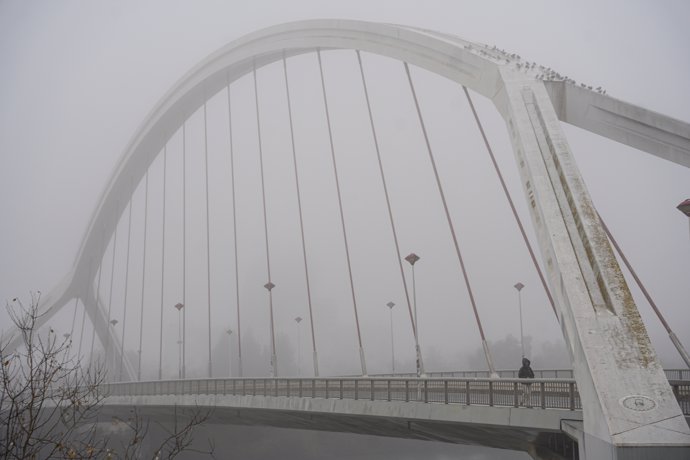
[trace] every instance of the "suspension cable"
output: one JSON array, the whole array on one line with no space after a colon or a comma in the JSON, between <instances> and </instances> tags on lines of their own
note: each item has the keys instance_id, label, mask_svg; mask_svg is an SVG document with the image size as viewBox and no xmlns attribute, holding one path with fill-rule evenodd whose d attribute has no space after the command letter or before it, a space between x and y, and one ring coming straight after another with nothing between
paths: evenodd
<instances>
[{"instance_id":1,"label":"suspension cable","mask_svg":"<svg viewBox=\"0 0 690 460\"><path fill-rule=\"evenodd\" d=\"M206 203L206 235L207 257L207 289L208 311L208 329L207 333L208 337L208 370L209 378L212 377L211 341L211 283L210 260L210 229L209 196L208 161L208 150L207 127L207 103L204 101L204 143L205 165L205 181Z\"/></svg>"},{"instance_id":2,"label":"suspension cable","mask_svg":"<svg viewBox=\"0 0 690 460\"><path fill-rule=\"evenodd\" d=\"M96 294L94 297L96 305L93 307L98 310L100 307L99 303L100 295L101 278L105 253L101 257L101 261L99 265L97 286L96 290ZM93 363L93 353L95 341L96 331L95 320L92 326L92 333L90 349L89 360L90 363ZM103 227L101 230L101 236L100 247L102 250L105 243L105 231ZM96 314L94 312L94 318L96 318Z\"/></svg>"},{"instance_id":3,"label":"suspension cable","mask_svg":"<svg viewBox=\"0 0 690 460\"><path fill-rule=\"evenodd\" d=\"M144 300L146 281L146 259L147 237L148 205L149 183L149 172L147 168L145 175L145 192L144 215L143 251L142 256L142 282L140 308L140 320L139 341L138 354L139 358L137 376L138 381L141 381L142 356L143 338L143 327L144 305Z\"/></svg>"},{"instance_id":4,"label":"suspension cable","mask_svg":"<svg viewBox=\"0 0 690 460\"><path fill-rule=\"evenodd\" d=\"M682 344L667 322L654 301L620 247L599 213L598 216L603 228L614 247L633 277L636 283L665 329L677 350L688 367L690 368L690 357Z\"/></svg>"},{"instance_id":5,"label":"suspension cable","mask_svg":"<svg viewBox=\"0 0 690 460\"><path fill-rule=\"evenodd\" d=\"M271 279L270 261L269 242L267 220L265 184L264 176L263 155L261 131L260 116L258 96L258 89L256 71L256 63L253 61L253 72L254 90L256 114L257 130L261 180L262 197L263 215L265 235L266 258L268 282L265 286L269 293L269 309L270 313L271 345L272 355L271 359L272 377L278 377L278 372L275 335L272 290L274 286Z\"/></svg>"},{"instance_id":6,"label":"suspension cable","mask_svg":"<svg viewBox=\"0 0 690 460\"><path fill-rule=\"evenodd\" d=\"M83 339L86 316L86 303L89 298L90 291L91 287L92 279L93 257L90 257L89 262L89 268L87 278L86 276L85 296L82 301L82 305L83 307L81 324L80 333L79 343L77 356L81 365L81 359L82 343Z\"/></svg>"},{"instance_id":7,"label":"suspension cable","mask_svg":"<svg viewBox=\"0 0 690 460\"><path fill-rule=\"evenodd\" d=\"M537 261L535 254L527 236L521 220L517 212L511 196L508 190L492 149L489 143L482 124L480 120L470 95L464 84L462 87L469 104L475 120L499 180L502 188L510 206L513 215L519 228L521 234L529 253L534 266L537 272L554 314L557 314L554 301L544 275Z\"/></svg>"},{"instance_id":8,"label":"suspension cable","mask_svg":"<svg viewBox=\"0 0 690 460\"><path fill-rule=\"evenodd\" d=\"M167 176L166 172L167 168L167 143L165 143L163 153L163 177L162 222L162 234L161 243L162 247L161 276L160 316L159 333L159 363L158 376L159 380L162 380L162 362L163 340L163 318L164 296L165 266L165 240L166 234L165 230L166 220L166 180Z\"/></svg>"},{"instance_id":9,"label":"suspension cable","mask_svg":"<svg viewBox=\"0 0 690 460\"><path fill-rule=\"evenodd\" d=\"M404 61L404 66L412 94L416 110L428 153L443 206L457 255L461 268L464 280L470 300L482 342L488 367L492 376L496 374L491 355L485 336L480 318L463 259L454 227L450 216L446 199L442 187L427 133L412 80L409 68L408 63Z\"/></svg>"},{"instance_id":10,"label":"suspension cable","mask_svg":"<svg viewBox=\"0 0 690 460\"><path fill-rule=\"evenodd\" d=\"M321 82L329 138L331 155L336 186L340 215L341 224L346 255L350 286L356 325L359 348L361 368L363 377L367 375L366 365L363 347L357 307L354 286L350 256L346 230L339 180L337 169L337 165L334 148L334 144L329 110L328 105L323 68L320 49L317 49L317 53Z\"/></svg>"},{"instance_id":11,"label":"suspension cable","mask_svg":"<svg viewBox=\"0 0 690 460\"><path fill-rule=\"evenodd\" d=\"M186 295L186 119L182 126L182 145L183 181L182 211L183 228L182 237L183 241L182 250L182 329L182 358L182 379L186 378L186 312L187 308Z\"/></svg>"},{"instance_id":12,"label":"suspension cable","mask_svg":"<svg viewBox=\"0 0 690 460\"><path fill-rule=\"evenodd\" d=\"M129 267L131 239L132 203L132 199L130 199L129 204L128 232L127 247L125 271L125 279L123 320L121 338L119 373L119 380L122 381L122 370L124 359L124 347L127 315L128 293Z\"/></svg>"},{"instance_id":13,"label":"suspension cable","mask_svg":"<svg viewBox=\"0 0 690 460\"><path fill-rule=\"evenodd\" d=\"M285 51L283 49L283 65L289 120L293 161L298 208L303 259L306 283L306 287L310 322L313 351L313 360L314 376L319 377L318 364L318 358L316 345L311 293L304 230L303 215L296 153L294 133L293 117L289 87Z\"/></svg>"},{"instance_id":14,"label":"suspension cable","mask_svg":"<svg viewBox=\"0 0 690 460\"><path fill-rule=\"evenodd\" d=\"M235 174L232 122L231 97L230 82L229 75L227 75L228 120L229 130L230 163L231 169L232 210L233 226L234 261L235 265L235 280L236 302L238 354L238 365L239 377L243 376L241 340L241 327L239 286L238 259L236 205Z\"/></svg>"},{"instance_id":15,"label":"suspension cable","mask_svg":"<svg viewBox=\"0 0 690 460\"><path fill-rule=\"evenodd\" d=\"M410 321L415 342L416 353L419 364L419 370L421 375L425 374L422 358L421 349L419 345L418 329L414 319L408 288L402 262L402 256L399 245L387 184L383 167L378 139L373 118L368 90L365 77L360 51L356 51L361 77L369 118L380 174L385 196L390 224L395 246L400 273L405 295Z\"/></svg>"},{"instance_id":16,"label":"suspension cable","mask_svg":"<svg viewBox=\"0 0 690 460\"><path fill-rule=\"evenodd\" d=\"M111 337L111 333L110 328L112 300L113 287L114 273L116 254L117 241L118 227L119 221L116 221L113 240L112 262L111 269L110 285L109 296L107 320L106 330L107 334L105 347L104 354L104 359L107 364L108 358L108 352L110 347ZM116 206L116 208L119 207L119 201Z\"/></svg>"}]
</instances>

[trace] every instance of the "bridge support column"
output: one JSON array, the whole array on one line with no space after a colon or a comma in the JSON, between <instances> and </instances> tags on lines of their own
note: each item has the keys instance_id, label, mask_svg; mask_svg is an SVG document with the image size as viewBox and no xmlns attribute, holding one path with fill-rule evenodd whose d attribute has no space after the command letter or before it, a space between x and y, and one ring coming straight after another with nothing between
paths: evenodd
<instances>
[{"instance_id":1,"label":"bridge support column","mask_svg":"<svg viewBox=\"0 0 690 460\"><path fill-rule=\"evenodd\" d=\"M664 459L688 458L690 451L690 431L661 367L634 302L561 129L560 124L543 83L530 79L506 67L499 69L505 84L493 99L506 121L550 285L556 301L558 318L570 353L582 403L584 420L580 457L587 460Z\"/></svg>"}]
</instances>

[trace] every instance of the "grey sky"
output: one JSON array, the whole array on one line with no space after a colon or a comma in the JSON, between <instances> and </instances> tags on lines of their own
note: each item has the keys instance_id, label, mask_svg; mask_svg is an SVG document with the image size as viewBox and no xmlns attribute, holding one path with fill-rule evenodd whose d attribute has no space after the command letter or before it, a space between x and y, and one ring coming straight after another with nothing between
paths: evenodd
<instances>
[{"instance_id":1,"label":"grey sky","mask_svg":"<svg viewBox=\"0 0 690 460\"><path fill-rule=\"evenodd\" d=\"M493 44L581 81L606 88L610 95L690 122L690 55L688 51L690 6L686 1L538 2L381 1L201 2L161 1L77 2L26 2L0 1L0 273L0 300L26 295L31 290L50 290L69 270L96 202L129 139L158 99L192 66L225 43L259 28L298 19L336 17L405 24L456 34L471 41ZM597 206L685 345L690 344L690 316L686 313L690 295L690 244L687 223L674 206L690 194L690 170L566 126L570 144ZM461 99L455 93L444 106L442 91L454 89L419 70L420 95L440 138L451 130ZM526 315L533 328L526 331L538 341L558 340L558 330L535 285L528 282ZM643 302L637 300L654 343L667 364L680 365L664 333ZM430 347L457 346L452 337L457 328L443 329L443 318L427 318L426 338ZM496 318L501 310L486 309L493 341L515 333L514 319ZM488 104L478 101L500 150L504 127ZM503 291L494 303L514 300L511 278L523 277L521 272L497 275ZM396 102L394 90L401 80L371 81L381 89L380 101ZM365 335L372 347L387 343L377 329L387 317L379 316ZM383 75L393 75L389 62L372 60L368 61ZM410 337L401 311L395 337ZM264 331L256 320L253 339L263 343ZM511 153L503 148L505 168L514 168ZM390 107L390 133L395 133L396 108ZM376 366L383 366L385 356L379 352L373 360ZM519 202L525 201L516 182L512 187ZM337 59L325 60L336 70L342 65ZM7 326L7 316L1 312L0 330ZM483 279L476 283L489 288L493 280ZM332 72L334 84L347 79ZM435 331L444 332L446 339L436 339ZM342 321L352 321L345 311ZM462 121L471 123L465 112Z\"/></svg>"}]
</instances>

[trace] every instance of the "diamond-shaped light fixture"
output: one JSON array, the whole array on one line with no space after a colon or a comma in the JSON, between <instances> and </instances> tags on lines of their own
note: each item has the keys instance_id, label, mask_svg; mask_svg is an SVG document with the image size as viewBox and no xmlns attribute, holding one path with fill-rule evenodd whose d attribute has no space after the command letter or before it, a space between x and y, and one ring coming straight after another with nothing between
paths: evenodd
<instances>
[{"instance_id":1,"label":"diamond-shaped light fixture","mask_svg":"<svg viewBox=\"0 0 690 460\"><path fill-rule=\"evenodd\" d=\"M183 307L184 309L184 305L181 303L177 303L175 306L175 307L179 312Z\"/></svg>"},{"instance_id":2,"label":"diamond-shaped light fixture","mask_svg":"<svg viewBox=\"0 0 690 460\"><path fill-rule=\"evenodd\" d=\"M275 286L275 284L270 281L263 286L270 292Z\"/></svg>"},{"instance_id":3,"label":"diamond-shaped light fixture","mask_svg":"<svg viewBox=\"0 0 690 460\"><path fill-rule=\"evenodd\" d=\"M408 262L412 265L414 265L419 259L420 261L420 257L414 253L410 253L409 255L405 257L405 260Z\"/></svg>"},{"instance_id":4,"label":"diamond-shaped light fixture","mask_svg":"<svg viewBox=\"0 0 690 460\"><path fill-rule=\"evenodd\" d=\"M299 324L303 319L304 318L302 318L299 316L293 319Z\"/></svg>"},{"instance_id":5,"label":"diamond-shaped light fixture","mask_svg":"<svg viewBox=\"0 0 690 460\"><path fill-rule=\"evenodd\" d=\"M522 288L524 288L524 284L523 284L520 282L519 282L513 286L519 291L517 292L521 291Z\"/></svg>"},{"instance_id":6,"label":"diamond-shaped light fixture","mask_svg":"<svg viewBox=\"0 0 690 460\"><path fill-rule=\"evenodd\" d=\"M677 209L687 216L690 217L690 199L686 199L677 206Z\"/></svg>"},{"instance_id":7,"label":"diamond-shaped light fixture","mask_svg":"<svg viewBox=\"0 0 690 460\"><path fill-rule=\"evenodd\" d=\"M395 305L395 303L391 301L386 304L391 310Z\"/></svg>"}]
</instances>

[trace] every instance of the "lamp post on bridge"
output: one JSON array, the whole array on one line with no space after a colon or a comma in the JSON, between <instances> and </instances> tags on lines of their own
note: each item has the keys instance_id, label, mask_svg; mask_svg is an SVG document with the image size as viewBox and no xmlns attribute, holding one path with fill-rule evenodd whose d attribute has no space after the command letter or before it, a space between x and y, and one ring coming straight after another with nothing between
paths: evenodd
<instances>
[{"instance_id":1,"label":"lamp post on bridge","mask_svg":"<svg viewBox=\"0 0 690 460\"><path fill-rule=\"evenodd\" d=\"M229 354L229 360L228 358L229 367L228 376L232 378L232 372L231 368L232 364L232 340L231 336L233 332L234 331L230 328L226 330L227 335L228 333L229 341L229 346L228 350Z\"/></svg>"},{"instance_id":2,"label":"lamp post on bridge","mask_svg":"<svg viewBox=\"0 0 690 460\"><path fill-rule=\"evenodd\" d=\"M519 314L520 322L520 336L521 348L522 358L525 358L524 340L523 329L522 303L521 302L521 291L524 287L524 283L518 282L514 286L518 293Z\"/></svg>"},{"instance_id":3,"label":"lamp post on bridge","mask_svg":"<svg viewBox=\"0 0 690 460\"><path fill-rule=\"evenodd\" d=\"M416 355L416 372L418 378L426 376L423 368L423 364L419 342L419 332L417 314L416 288L415 269L415 263L421 259L416 253L411 253L404 258L411 265L412 269L413 300L414 332Z\"/></svg>"},{"instance_id":4,"label":"lamp post on bridge","mask_svg":"<svg viewBox=\"0 0 690 460\"><path fill-rule=\"evenodd\" d=\"M117 319L113 319L109 321L110 324L113 328L114 329L116 325L117 325L119 321ZM108 360L108 356L107 351L106 349L105 360L106 365L107 367ZM108 336L108 341L110 341L110 333ZM113 371L114 369L115 365L113 363ZM114 335L114 330L113 333Z\"/></svg>"},{"instance_id":5,"label":"lamp post on bridge","mask_svg":"<svg viewBox=\"0 0 690 460\"><path fill-rule=\"evenodd\" d=\"M299 316L298 316L294 319L297 325L297 340L298 358L297 362L298 366L298 377L301 377L301 343L300 324L302 320L303 319Z\"/></svg>"},{"instance_id":6,"label":"lamp post on bridge","mask_svg":"<svg viewBox=\"0 0 690 460\"><path fill-rule=\"evenodd\" d=\"M276 285L270 281L263 286L269 291L269 303L270 323L271 345L271 377L278 377L278 370L276 350L275 336L274 327L273 306L272 297L272 290Z\"/></svg>"},{"instance_id":7,"label":"lamp post on bridge","mask_svg":"<svg viewBox=\"0 0 690 460\"><path fill-rule=\"evenodd\" d=\"M182 331L182 327L181 312L184 307L183 303L178 303L173 307L178 310L178 339L177 343L178 345L178 379L182 379L182 352L183 348Z\"/></svg>"},{"instance_id":8,"label":"lamp post on bridge","mask_svg":"<svg viewBox=\"0 0 690 460\"><path fill-rule=\"evenodd\" d=\"M395 374L395 364L394 347L393 324L393 308L395 305L395 303L391 301L386 304L388 306L390 313L390 323L391 345L391 358L392 374Z\"/></svg>"}]
</instances>

